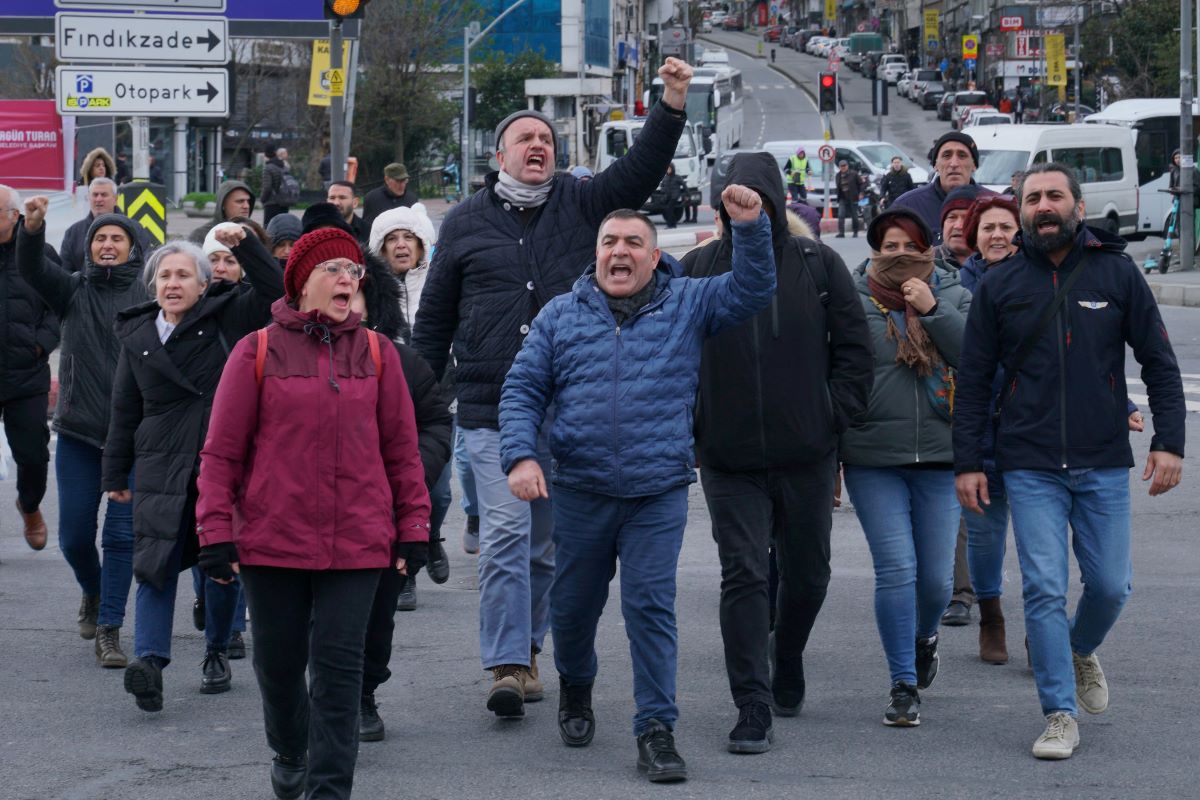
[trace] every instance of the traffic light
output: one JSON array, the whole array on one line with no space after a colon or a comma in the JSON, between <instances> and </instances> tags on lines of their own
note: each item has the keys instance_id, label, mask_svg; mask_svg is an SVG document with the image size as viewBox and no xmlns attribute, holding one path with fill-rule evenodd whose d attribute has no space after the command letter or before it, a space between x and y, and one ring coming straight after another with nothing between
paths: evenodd
<instances>
[{"instance_id":1,"label":"traffic light","mask_svg":"<svg viewBox=\"0 0 1200 800\"><path fill-rule=\"evenodd\" d=\"M371 0L324 0L324 15L326 19L338 20L351 19L362 19L365 7Z\"/></svg>"},{"instance_id":2,"label":"traffic light","mask_svg":"<svg viewBox=\"0 0 1200 800\"><path fill-rule=\"evenodd\" d=\"M832 72L820 72L819 77L818 108L820 113L837 113L837 74Z\"/></svg>"}]
</instances>

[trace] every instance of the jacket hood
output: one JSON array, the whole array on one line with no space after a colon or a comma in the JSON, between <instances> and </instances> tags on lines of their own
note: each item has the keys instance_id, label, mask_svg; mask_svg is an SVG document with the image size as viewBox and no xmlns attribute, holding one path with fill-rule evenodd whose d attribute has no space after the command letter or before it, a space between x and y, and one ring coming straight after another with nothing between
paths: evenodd
<instances>
[{"instance_id":1,"label":"jacket hood","mask_svg":"<svg viewBox=\"0 0 1200 800\"><path fill-rule=\"evenodd\" d=\"M99 270L106 273L113 269L131 268L139 278L144 264L145 255L142 250L141 237L138 224L123 214L113 213L99 216L94 219L89 227L85 238L84 255L85 268L89 273L93 270ZM96 233L100 228L109 225L116 225L125 230L131 240L131 246L129 258L125 264L115 266L111 268L98 266L92 261L91 250L91 243Z\"/></svg>"},{"instance_id":2,"label":"jacket hood","mask_svg":"<svg viewBox=\"0 0 1200 800\"><path fill-rule=\"evenodd\" d=\"M355 330L361 322L361 315L352 310L344 321L336 324L322 316L316 309L306 312L302 312L290 304L286 297L280 297L271 305L271 313L273 321L286 329L302 331L309 323L327 326L331 335L335 337Z\"/></svg>"},{"instance_id":3,"label":"jacket hood","mask_svg":"<svg viewBox=\"0 0 1200 800\"><path fill-rule=\"evenodd\" d=\"M228 180L223 182L219 185L216 197L216 206L213 217L213 221L218 222L228 221L224 214L223 205L230 192L239 189L247 191L250 195L251 204L250 209L252 215L258 198L248 184L242 181L236 180Z\"/></svg>"},{"instance_id":4,"label":"jacket hood","mask_svg":"<svg viewBox=\"0 0 1200 800\"><path fill-rule=\"evenodd\" d=\"M104 161L106 168L106 177L112 180L116 181L116 169L115 162L111 155L103 148L95 148L87 153L82 163L81 170L81 183L86 186L90 181L89 175L97 159Z\"/></svg>"},{"instance_id":5,"label":"jacket hood","mask_svg":"<svg viewBox=\"0 0 1200 800\"><path fill-rule=\"evenodd\" d=\"M366 305L366 326L393 341L406 337L407 329L403 315L400 309L400 291L398 282L386 263L373 255L367 254L365 261L366 275L360 286Z\"/></svg>"},{"instance_id":6,"label":"jacket hood","mask_svg":"<svg viewBox=\"0 0 1200 800\"><path fill-rule=\"evenodd\" d=\"M786 198L781 173L773 156L765 152L736 154L731 160L724 185L739 184L758 191L771 205L772 238L776 243L788 236L788 223L786 211ZM727 231L732 221L723 206L718 202L718 212ZM721 192L714 190L714 196L719 197Z\"/></svg>"}]
</instances>

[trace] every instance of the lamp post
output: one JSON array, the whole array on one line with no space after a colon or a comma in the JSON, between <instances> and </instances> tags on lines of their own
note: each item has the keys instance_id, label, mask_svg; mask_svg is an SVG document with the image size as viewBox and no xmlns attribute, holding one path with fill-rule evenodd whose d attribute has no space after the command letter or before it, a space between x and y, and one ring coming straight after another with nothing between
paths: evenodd
<instances>
[{"instance_id":1,"label":"lamp post","mask_svg":"<svg viewBox=\"0 0 1200 800\"><path fill-rule=\"evenodd\" d=\"M469 97L470 73L470 49L491 32L498 23L528 0L515 0L517 1L506 9L481 31L479 22L473 21L463 29L463 99L461 155L461 195L464 199L468 194L470 175L470 120Z\"/></svg>"}]
</instances>

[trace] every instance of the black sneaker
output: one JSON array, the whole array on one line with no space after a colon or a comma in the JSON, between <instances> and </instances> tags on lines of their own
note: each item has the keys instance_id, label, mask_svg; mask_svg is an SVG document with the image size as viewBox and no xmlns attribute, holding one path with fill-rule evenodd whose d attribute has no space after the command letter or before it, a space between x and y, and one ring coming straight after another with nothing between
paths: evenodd
<instances>
[{"instance_id":1,"label":"black sneaker","mask_svg":"<svg viewBox=\"0 0 1200 800\"><path fill-rule=\"evenodd\" d=\"M134 696L138 708L147 712L159 712L163 709L162 670L152 658L141 659L136 657L128 665L124 674L124 687L126 692Z\"/></svg>"},{"instance_id":2,"label":"black sneaker","mask_svg":"<svg viewBox=\"0 0 1200 800\"><path fill-rule=\"evenodd\" d=\"M773 742L772 712L764 702L750 702L740 707L738 722L729 735L727 750L732 753L755 754L768 752Z\"/></svg>"},{"instance_id":3,"label":"black sneaker","mask_svg":"<svg viewBox=\"0 0 1200 800\"><path fill-rule=\"evenodd\" d=\"M433 582L440 585L447 582L449 575L450 567L447 554L442 544L441 537L430 538L428 545L428 562L426 566L427 573Z\"/></svg>"},{"instance_id":4,"label":"black sneaker","mask_svg":"<svg viewBox=\"0 0 1200 800\"><path fill-rule=\"evenodd\" d=\"M238 631L232 632L228 647L227 653L230 660L239 660L246 658L246 645L242 633Z\"/></svg>"},{"instance_id":5,"label":"black sneaker","mask_svg":"<svg viewBox=\"0 0 1200 800\"><path fill-rule=\"evenodd\" d=\"M956 600L952 600L943 614L941 620L941 624L953 627L960 627L969 625L971 621L971 608L970 604L963 601Z\"/></svg>"},{"instance_id":6,"label":"black sneaker","mask_svg":"<svg viewBox=\"0 0 1200 800\"><path fill-rule=\"evenodd\" d=\"M676 749L672 731L657 720L651 720L647 731L637 737L638 755L637 766L638 770L647 774L647 778L652 782L670 782L687 780L687 769L684 761Z\"/></svg>"},{"instance_id":7,"label":"black sneaker","mask_svg":"<svg viewBox=\"0 0 1200 800\"><path fill-rule=\"evenodd\" d=\"M937 650L938 637L936 635L927 639L916 639L916 660L915 664L917 677L917 687L923 690L929 688L938 673L939 661Z\"/></svg>"},{"instance_id":8,"label":"black sneaker","mask_svg":"<svg viewBox=\"0 0 1200 800\"><path fill-rule=\"evenodd\" d=\"M915 727L920 725L919 709L920 705L920 699L917 689L908 683L898 683L891 688L891 700L886 710L883 722L886 726L903 727Z\"/></svg>"},{"instance_id":9,"label":"black sneaker","mask_svg":"<svg viewBox=\"0 0 1200 800\"><path fill-rule=\"evenodd\" d=\"M560 676L560 696L558 722L560 737L567 746L576 747L586 746L592 741L595 730L595 721L591 701L592 685L575 686L567 685Z\"/></svg>"},{"instance_id":10,"label":"black sneaker","mask_svg":"<svg viewBox=\"0 0 1200 800\"><path fill-rule=\"evenodd\" d=\"M231 669L229 664L227 652L216 648L209 648L202 662L202 678L200 692L206 694L215 694L229 691L231 687Z\"/></svg>"},{"instance_id":11,"label":"black sneaker","mask_svg":"<svg viewBox=\"0 0 1200 800\"><path fill-rule=\"evenodd\" d=\"M396 610L401 611L412 611L417 609L417 600L415 588L415 576L406 576L405 583L398 596Z\"/></svg>"},{"instance_id":12,"label":"black sneaker","mask_svg":"<svg viewBox=\"0 0 1200 800\"><path fill-rule=\"evenodd\" d=\"M294 800L303 794L307 769L306 756L290 757L276 755L272 761L271 774L271 784L276 797L280 800Z\"/></svg>"},{"instance_id":13,"label":"black sneaker","mask_svg":"<svg viewBox=\"0 0 1200 800\"><path fill-rule=\"evenodd\" d=\"M376 701L373 694L362 694L360 702L360 712L359 729L360 741L367 742L384 741L386 734L385 726L378 712Z\"/></svg>"},{"instance_id":14,"label":"black sneaker","mask_svg":"<svg viewBox=\"0 0 1200 800\"><path fill-rule=\"evenodd\" d=\"M195 598L192 609L192 619L194 627L198 631L204 631L206 627L206 610L205 601L200 598Z\"/></svg>"}]
</instances>

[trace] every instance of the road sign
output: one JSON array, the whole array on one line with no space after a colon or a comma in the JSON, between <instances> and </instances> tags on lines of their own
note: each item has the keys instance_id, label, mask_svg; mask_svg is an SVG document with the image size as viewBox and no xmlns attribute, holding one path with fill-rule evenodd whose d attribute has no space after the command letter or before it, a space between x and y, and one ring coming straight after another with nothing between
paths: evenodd
<instances>
[{"instance_id":1,"label":"road sign","mask_svg":"<svg viewBox=\"0 0 1200 800\"><path fill-rule=\"evenodd\" d=\"M835 157L835 150L833 146L826 144L822 144L818 150L818 156L823 163L831 163Z\"/></svg>"},{"instance_id":2,"label":"road sign","mask_svg":"<svg viewBox=\"0 0 1200 800\"><path fill-rule=\"evenodd\" d=\"M929 39L926 43L927 50L936 50L939 43L937 39Z\"/></svg>"},{"instance_id":3,"label":"road sign","mask_svg":"<svg viewBox=\"0 0 1200 800\"><path fill-rule=\"evenodd\" d=\"M83 14L64 11L56 16L55 55L61 61L147 63L226 64L230 58L226 20L218 17Z\"/></svg>"},{"instance_id":4,"label":"road sign","mask_svg":"<svg viewBox=\"0 0 1200 800\"><path fill-rule=\"evenodd\" d=\"M856 27L857 32L865 32L866 30L866 24L862 22L858 23L857 28Z\"/></svg>"},{"instance_id":5,"label":"road sign","mask_svg":"<svg viewBox=\"0 0 1200 800\"><path fill-rule=\"evenodd\" d=\"M977 35L971 34L967 34L962 37L962 58L965 60L975 60L978 56L979 39Z\"/></svg>"},{"instance_id":6,"label":"road sign","mask_svg":"<svg viewBox=\"0 0 1200 800\"><path fill-rule=\"evenodd\" d=\"M202 11L220 14L226 10L226 0L53 0L56 6L62 8L86 8L110 10L125 10L192 11Z\"/></svg>"},{"instance_id":7,"label":"road sign","mask_svg":"<svg viewBox=\"0 0 1200 800\"><path fill-rule=\"evenodd\" d=\"M125 215L139 224L152 236L157 245L166 242L166 199L164 187L159 184L134 182L125 184L121 187L117 199L117 206Z\"/></svg>"},{"instance_id":8,"label":"road sign","mask_svg":"<svg viewBox=\"0 0 1200 800\"><path fill-rule=\"evenodd\" d=\"M56 67L57 106L61 114L93 114L111 116L181 116L224 117L229 115L228 72L224 69L175 69L165 68L132 70L113 66L72 65Z\"/></svg>"}]
</instances>

